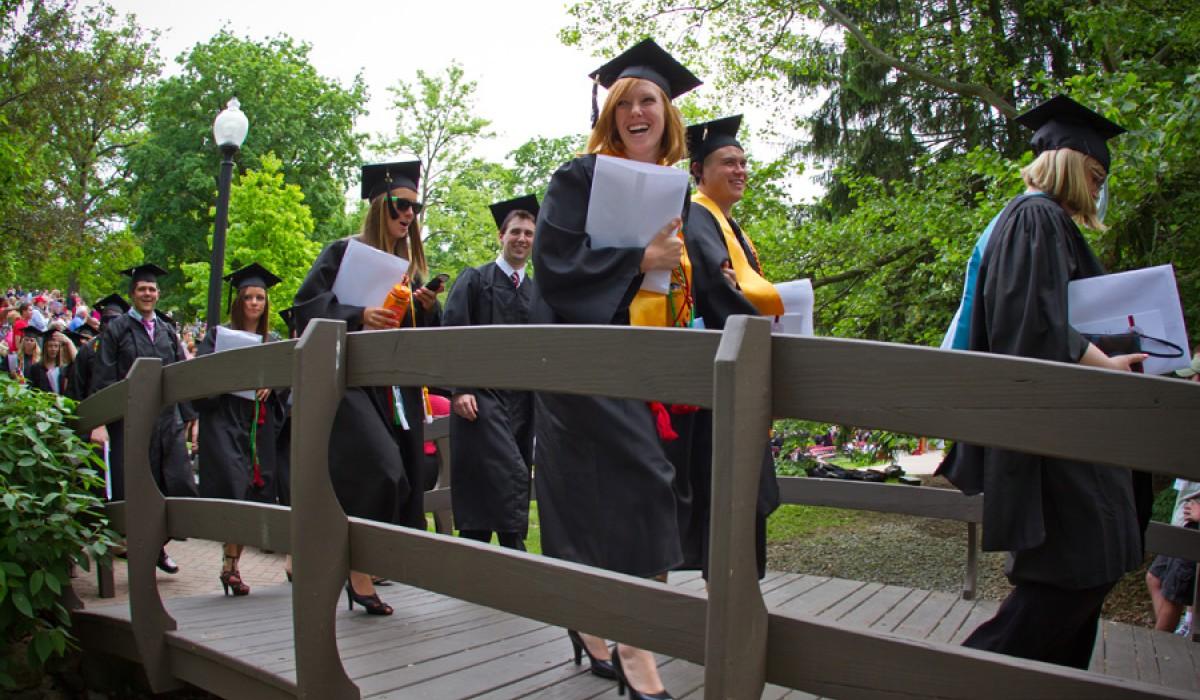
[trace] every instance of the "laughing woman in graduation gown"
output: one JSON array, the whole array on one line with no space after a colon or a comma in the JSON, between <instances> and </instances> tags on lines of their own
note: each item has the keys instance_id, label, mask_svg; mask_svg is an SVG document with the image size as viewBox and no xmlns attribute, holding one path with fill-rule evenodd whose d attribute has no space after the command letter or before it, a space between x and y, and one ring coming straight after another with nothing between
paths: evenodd
<instances>
[{"instance_id":1,"label":"laughing woman in graduation gown","mask_svg":"<svg viewBox=\"0 0 1200 700\"><path fill-rule=\"evenodd\" d=\"M330 440L329 455L330 477L337 497L346 515L423 529L425 525L421 469L423 450L423 400L420 388L380 386L376 387L348 387L336 413ZM323 250L296 295L293 308L297 333L302 334L310 321L323 318L345 321L350 332L438 325L440 312L434 293L419 286L427 270L417 217L422 207L417 195L420 161L363 166L362 196L371 202L358 241L408 260L415 290L402 317L381 305L365 307L341 303L332 290L350 239L335 240ZM393 609L378 599L369 574L351 571L347 589L348 599L363 605L369 614L390 615Z\"/></svg>"},{"instance_id":2,"label":"laughing woman in graduation gown","mask_svg":"<svg viewBox=\"0 0 1200 700\"><path fill-rule=\"evenodd\" d=\"M1005 572L1015 587L992 619L984 623L965 640L965 646L1084 669L1088 668L1104 598L1118 580L1142 563L1140 530L1130 470L959 443L949 453L938 471L967 494L984 492L983 550L1010 552ZM1037 158L1021 172L1029 190L1009 204L985 231L978 248L977 268L970 269L960 316L969 319L965 339L952 338L947 346L1125 371L1146 355L1106 356L1068 323L1067 292L1069 281L1105 273L1076 224L1103 231L1096 205L1111 162L1105 141L1125 130L1061 95L1020 116L1019 122L1035 131L1032 143Z\"/></svg>"},{"instance_id":3,"label":"laughing woman in graduation gown","mask_svg":"<svg viewBox=\"0 0 1200 700\"><path fill-rule=\"evenodd\" d=\"M585 227L597 153L668 166L686 154L682 119L670 100L698 85L699 81L652 41L647 39L593 73L593 78L611 91L590 135L586 154L564 165L552 177L538 221L533 258L543 305L537 308L537 321L568 324L671 325L672 318L687 309L669 308L667 295L639 292L644 273L654 270L679 271L685 260L678 232L682 220L647 222L662 229L645 248L593 248ZM661 577L682 562L672 485L674 470L663 449L650 408L642 401L540 393L536 400L536 488L545 554L641 577ZM571 632L572 641L591 656L593 674L628 679L632 696L666 697L652 654L620 643L612 659L601 639ZM674 294L677 303L687 294ZM685 287L687 280L672 279Z\"/></svg>"},{"instance_id":4,"label":"laughing woman in graduation gown","mask_svg":"<svg viewBox=\"0 0 1200 700\"><path fill-rule=\"evenodd\" d=\"M193 407L199 412L199 488L201 497L275 503L276 475L275 436L285 410L281 395L268 388L259 388L252 399L229 394L194 400ZM262 337L262 343L279 339L269 331L269 308L268 289L281 280L256 262L224 277L230 282L234 295L229 308L230 322L206 334L197 347L197 356L213 353L221 333L230 330L252 333ZM241 579L238 564L244 545L226 542L220 579L225 595L243 596L250 592L250 587Z\"/></svg>"},{"instance_id":5,"label":"laughing woman in graduation gown","mask_svg":"<svg viewBox=\"0 0 1200 700\"><path fill-rule=\"evenodd\" d=\"M745 193L747 172L745 152L736 137L743 117L739 115L687 127L690 170L698 186L691 201L685 232L686 249L691 265L697 315L707 329L722 330L731 315L783 315L783 304L774 286L763 277L758 257L752 242L732 217L732 209ZM680 439L667 444L667 452L677 467L676 484L681 541L685 562L682 568L699 568L707 580L711 488L712 412L705 410L680 420L691 424L678 430ZM766 517L779 506L779 492L767 435L763 435L763 452L756 509L756 560L760 579L766 572Z\"/></svg>"}]
</instances>

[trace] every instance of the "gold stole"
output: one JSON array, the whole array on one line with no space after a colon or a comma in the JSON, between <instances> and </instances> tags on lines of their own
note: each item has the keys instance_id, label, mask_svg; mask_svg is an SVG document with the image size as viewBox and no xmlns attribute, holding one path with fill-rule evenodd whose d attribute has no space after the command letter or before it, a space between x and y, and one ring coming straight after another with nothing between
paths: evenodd
<instances>
[{"instance_id":1,"label":"gold stole","mask_svg":"<svg viewBox=\"0 0 1200 700\"><path fill-rule=\"evenodd\" d=\"M688 326L691 319L692 307L692 278L690 261L685 247L682 252L680 266L671 272L672 293L668 295L639 288L629 307L630 325L656 327ZM682 238L681 232L676 235Z\"/></svg>"},{"instance_id":2,"label":"gold stole","mask_svg":"<svg viewBox=\"0 0 1200 700\"><path fill-rule=\"evenodd\" d=\"M702 206L710 212L719 224L724 238L730 261L742 294L753 304L760 314L767 316L779 316L784 314L782 302L774 286L759 274L750 264L743 249L726 217L716 203L698 190L692 197L692 201ZM743 232L747 245L754 249L749 237Z\"/></svg>"}]
</instances>

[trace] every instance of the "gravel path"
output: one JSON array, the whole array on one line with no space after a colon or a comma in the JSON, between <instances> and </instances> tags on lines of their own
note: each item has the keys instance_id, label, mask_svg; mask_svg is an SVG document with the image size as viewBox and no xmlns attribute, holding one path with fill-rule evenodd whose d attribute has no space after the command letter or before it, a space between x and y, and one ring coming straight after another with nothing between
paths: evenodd
<instances>
[{"instance_id":1,"label":"gravel path","mask_svg":"<svg viewBox=\"0 0 1200 700\"><path fill-rule=\"evenodd\" d=\"M773 542L768 545L768 569L954 592L961 591L966 563L966 524L900 515L860 512L850 524L820 530L813 534L785 542ZM1146 571L1144 567L1125 577L1109 597L1103 614L1105 618L1150 627L1154 623L1144 580ZM979 553L978 592L980 598L1000 600L1012 589L1003 575L1004 553Z\"/></svg>"}]
</instances>

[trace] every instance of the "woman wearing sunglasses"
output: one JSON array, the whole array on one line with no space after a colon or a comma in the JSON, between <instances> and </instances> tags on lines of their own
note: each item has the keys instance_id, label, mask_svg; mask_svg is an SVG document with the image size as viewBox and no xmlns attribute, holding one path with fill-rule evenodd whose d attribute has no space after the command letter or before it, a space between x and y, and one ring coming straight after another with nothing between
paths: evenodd
<instances>
[{"instance_id":1,"label":"woman wearing sunglasses","mask_svg":"<svg viewBox=\"0 0 1200 700\"><path fill-rule=\"evenodd\" d=\"M335 415L329 446L329 471L335 493L346 515L425 529L421 468L423 456L423 401L420 387L373 387L348 387ZM440 311L435 292L420 287L427 271L418 218L422 207L417 194L421 161L362 166L362 197L371 202L357 241L408 260L412 283L411 302L400 313L381 305L364 307L341 303L332 290L350 239L335 240L322 251L296 295L293 308L298 335L315 318L343 320L350 332L440 325ZM377 597L370 574L351 570L346 588L351 607L356 602L373 615L390 615L393 609Z\"/></svg>"}]
</instances>

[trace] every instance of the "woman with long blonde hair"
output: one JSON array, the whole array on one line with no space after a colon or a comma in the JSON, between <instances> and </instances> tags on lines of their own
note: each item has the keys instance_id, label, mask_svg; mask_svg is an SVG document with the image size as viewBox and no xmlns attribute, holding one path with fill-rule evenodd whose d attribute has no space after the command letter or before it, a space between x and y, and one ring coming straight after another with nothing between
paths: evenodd
<instances>
[{"instance_id":1,"label":"woman with long blonde hair","mask_svg":"<svg viewBox=\"0 0 1200 700\"><path fill-rule=\"evenodd\" d=\"M1088 668L1102 604L1116 581L1142 563L1141 524L1130 470L959 443L949 453L938 471L967 494L985 492L983 550L1010 552L1006 573L1015 587L993 618L979 626L964 642L965 646L1084 669ZM1106 141L1125 131L1119 125L1061 95L1020 116L1017 121L1035 131L1031 143L1037 158L1022 173L1028 189L994 219L979 242L967 279L963 303L945 346L1124 371L1146 358L1144 354L1108 356L1070 325L1067 304L1069 281L1105 274L1077 225L1101 228L1100 200L1111 161Z\"/></svg>"},{"instance_id":2,"label":"woman with long blonde hair","mask_svg":"<svg viewBox=\"0 0 1200 700\"><path fill-rule=\"evenodd\" d=\"M347 515L421 529L425 528L422 484L424 401L420 387L347 387L335 418L329 446L329 470L335 494ZM435 292L421 286L428 272L421 237L419 215L424 205L419 200L420 161L366 165L362 169L362 197L370 202L361 233L354 240L408 260L409 266L403 289L411 300L401 312L385 307L381 298L376 306L363 307L342 302L332 291L350 239L333 241L321 253L295 296L293 308L297 334L302 334L309 321L320 318L346 321L348 331L379 330L440 325L440 311ZM351 607L356 602L372 615L391 615L393 609L378 598L370 574L351 570L345 590Z\"/></svg>"}]
</instances>

